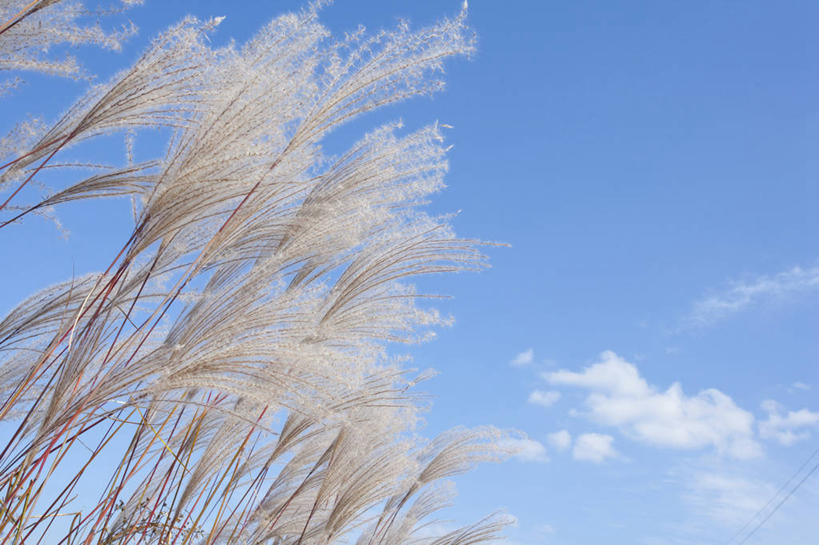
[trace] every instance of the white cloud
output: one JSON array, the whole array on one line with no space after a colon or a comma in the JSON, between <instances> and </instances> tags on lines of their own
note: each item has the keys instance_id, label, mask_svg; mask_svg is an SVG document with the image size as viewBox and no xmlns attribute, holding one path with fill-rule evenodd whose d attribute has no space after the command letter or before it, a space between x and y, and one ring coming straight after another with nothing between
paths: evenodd
<instances>
[{"instance_id":1,"label":"white cloud","mask_svg":"<svg viewBox=\"0 0 819 545\"><path fill-rule=\"evenodd\" d=\"M505 450L510 452L513 456L519 460L529 462L548 462L549 460L545 446L541 442L524 437L520 438L510 438L505 440L501 443L501 447Z\"/></svg>"},{"instance_id":2,"label":"white cloud","mask_svg":"<svg viewBox=\"0 0 819 545\"><path fill-rule=\"evenodd\" d=\"M573 453L573 458L577 460L590 461L596 463L600 463L609 458L616 457L618 454L612 445L614 438L609 435L593 433L587 433L579 436L575 442Z\"/></svg>"},{"instance_id":3,"label":"white cloud","mask_svg":"<svg viewBox=\"0 0 819 545\"><path fill-rule=\"evenodd\" d=\"M587 368L581 373L564 370L547 373L543 375L550 384L575 386L592 390L607 391L622 397L640 397L651 393L651 389L647 383L640 375L636 367L618 356L613 352L607 351L600 354L601 361Z\"/></svg>"},{"instance_id":4,"label":"white cloud","mask_svg":"<svg viewBox=\"0 0 819 545\"><path fill-rule=\"evenodd\" d=\"M554 391L548 391L534 390L529 396L528 401L529 403L546 407L550 407L559 400L561 396L560 392Z\"/></svg>"},{"instance_id":5,"label":"white cloud","mask_svg":"<svg viewBox=\"0 0 819 545\"><path fill-rule=\"evenodd\" d=\"M791 384L792 388L805 391L809 391L812 387L808 384L803 382L797 381Z\"/></svg>"},{"instance_id":6,"label":"white cloud","mask_svg":"<svg viewBox=\"0 0 819 545\"><path fill-rule=\"evenodd\" d=\"M730 288L724 292L700 300L694 303L693 308L688 318L689 325L697 326L707 325L733 314L737 313L752 305L763 301L782 297L788 294L819 288L819 266L806 269L798 267L770 276L761 276L746 282L734 282Z\"/></svg>"},{"instance_id":7,"label":"white cloud","mask_svg":"<svg viewBox=\"0 0 819 545\"><path fill-rule=\"evenodd\" d=\"M686 484L687 490L683 497L696 514L706 516L726 526L735 528L744 524L763 507L774 491L769 484L736 475L727 474L722 472L698 471L686 478Z\"/></svg>"},{"instance_id":8,"label":"white cloud","mask_svg":"<svg viewBox=\"0 0 819 545\"><path fill-rule=\"evenodd\" d=\"M520 353L510 362L510 365L517 367L527 366L533 363L534 357L534 352L532 348L530 348Z\"/></svg>"},{"instance_id":9,"label":"white cloud","mask_svg":"<svg viewBox=\"0 0 819 545\"><path fill-rule=\"evenodd\" d=\"M807 409L803 409L796 411L789 411L785 415L781 405L771 399L763 402L762 407L768 414L768 419L759 423L759 433L762 438L775 440L785 446L789 446L801 440L807 439L811 436L808 428L818 427L819 423L819 412L813 412Z\"/></svg>"},{"instance_id":10,"label":"white cloud","mask_svg":"<svg viewBox=\"0 0 819 545\"><path fill-rule=\"evenodd\" d=\"M819 535L819 519L815 515L815 507L819 498L819 488L814 480L807 480L795 495L780 505L792 488L811 468L806 468L793 476L788 485L780 487L784 472L796 469L786 462L785 466L769 463L737 463L732 460L720 460L713 457L699 457L685 461L670 469L664 482L666 491L679 487L686 508L674 523L676 536L686 535L687 540L670 540L669 544L699 545L705 543L716 543L716 536L722 535L721 543L742 543L768 545L811 543L813 536ZM755 527L764 520L764 524L756 532ZM753 530L753 539L747 539ZM775 515L766 520L775 511Z\"/></svg>"},{"instance_id":11,"label":"white cloud","mask_svg":"<svg viewBox=\"0 0 819 545\"><path fill-rule=\"evenodd\" d=\"M749 458L760 454L761 450L754 438L754 416L737 406L730 397L715 389L704 390L693 396L686 396L679 383L674 383L664 392L647 383L640 375L636 366L619 357L614 352L608 351L600 355L600 361L578 373L565 370L544 374L544 378L553 385L577 386L591 391L585 400L588 411L586 415L598 423L615 427L631 438L655 446L682 449L697 449L713 446L718 452L737 458Z\"/></svg>"},{"instance_id":12,"label":"white cloud","mask_svg":"<svg viewBox=\"0 0 819 545\"><path fill-rule=\"evenodd\" d=\"M572 439L570 433L564 429L547 435L547 440L550 446L551 446L557 450L561 451L565 450L571 446Z\"/></svg>"}]
</instances>

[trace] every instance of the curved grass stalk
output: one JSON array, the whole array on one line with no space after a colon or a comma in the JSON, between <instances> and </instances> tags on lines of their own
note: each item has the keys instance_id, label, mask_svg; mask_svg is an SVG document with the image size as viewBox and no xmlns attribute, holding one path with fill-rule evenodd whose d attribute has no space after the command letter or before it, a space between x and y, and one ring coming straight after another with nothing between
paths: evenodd
<instances>
[{"instance_id":1,"label":"curved grass stalk","mask_svg":"<svg viewBox=\"0 0 819 545\"><path fill-rule=\"evenodd\" d=\"M445 503L449 492L436 484L480 463L503 458L503 432L493 429L455 430L429 442L415 430L422 408L411 389L416 380L393 356L398 344L423 339L428 328L447 323L434 310L420 307L411 277L480 269L485 265L476 241L456 238L444 217L430 217L420 209L443 184L446 151L437 124L405 135L399 122L375 129L334 160L321 154L322 141L337 127L378 107L441 89L433 76L448 57L470 53L473 47L464 14L417 32L405 25L367 37L362 31L335 42L318 22L319 2L299 12L276 18L247 43L213 50L203 39L219 22L186 20L159 37L135 65L83 97L49 129L4 166L0 187L14 187L0 206L0 223L9 234L34 211L74 200L131 196L136 226L105 272L53 287L23 302L0 322L0 420L16 426L0 455L0 545L19 542L96 545L238 544L303 545L420 543L416 535ZM22 206L27 186L70 143L113 132L127 132L128 150L139 129L156 125L175 131L164 156L134 165L129 150L128 165L59 187L50 197ZM443 545L470 544L494 540L506 522L496 516L427 542ZM58 480L58 494L44 496ZM71 520L62 523L73 500Z\"/></svg>"}]
</instances>

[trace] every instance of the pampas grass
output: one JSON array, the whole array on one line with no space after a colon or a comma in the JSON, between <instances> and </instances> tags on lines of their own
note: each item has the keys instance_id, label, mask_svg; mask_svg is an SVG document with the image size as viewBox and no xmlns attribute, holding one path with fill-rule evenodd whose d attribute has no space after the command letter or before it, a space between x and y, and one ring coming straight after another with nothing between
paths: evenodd
<instances>
[{"instance_id":1,"label":"pampas grass","mask_svg":"<svg viewBox=\"0 0 819 545\"><path fill-rule=\"evenodd\" d=\"M336 158L322 155L321 143L337 126L382 106L439 90L443 61L474 50L465 10L426 29L412 30L406 25L369 35L362 30L335 41L318 21L320 2L275 19L244 44L213 49L206 38L221 21L188 18L161 34L133 66L91 89L49 127L24 127L28 138L2 140L0 230L5 237L38 212L74 200L126 197L134 202L134 228L106 270L57 284L23 301L0 321L0 418L9 432L0 451L0 543L97 544L474 544L495 539L508 520L498 514L436 538L425 531L452 494L441 482L481 462L502 459L504 433L494 428L455 429L429 442L416 431L421 405L412 387L424 376L402 367L386 350L389 343L417 341L443 319L432 309L419 307L410 279L416 275L481 269L485 263L477 241L456 238L445 217L428 216L419 208L444 182L446 148L437 125L406 132L398 122L374 129ZM0 66L71 74L42 57L43 45L60 40L116 47L120 37L78 27L75 2L0 0ZM123 133L130 140L150 126L173 132L164 157L105 170L56 189L45 199L25 203L26 188L70 146L102 134Z\"/></svg>"}]
</instances>

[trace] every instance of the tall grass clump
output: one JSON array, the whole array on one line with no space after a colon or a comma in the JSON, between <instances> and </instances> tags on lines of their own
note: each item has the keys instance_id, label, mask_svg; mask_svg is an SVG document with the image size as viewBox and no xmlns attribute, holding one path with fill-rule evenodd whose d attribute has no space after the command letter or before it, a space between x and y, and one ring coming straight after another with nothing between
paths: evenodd
<instances>
[{"instance_id":1,"label":"tall grass clump","mask_svg":"<svg viewBox=\"0 0 819 545\"><path fill-rule=\"evenodd\" d=\"M494 428L454 429L430 441L416 430L421 406L411 387L425 376L404 368L387 347L423 339L430 327L445 321L433 310L418 305L411 276L479 269L485 264L475 241L455 237L446 217L429 216L419 207L442 186L447 153L437 124L407 132L398 122L375 128L336 157L324 156L321 147L327 135L346 122L388 104L439 90L443 61L474 50L464 13L417 31L406 25L373 34L361 30L335 40L317 20L320 2L275 19L245 43L213 48L208 38L220 21L187 18L158 36L134 65L90 89L51 125L20 124L0 145L0 240L13 237L20 224L78 199L127 198L133 205L133 228L102 272L73 277L27 298L0 320L0 524L0 545L185 544L472 544L495 539L507 520L496 514L466 527L436 536L435 514L452 496L446 480L479 462L503 457L504 434ZM51 45L92 43L115 49L132 28L111 33L83 23L88 12L77 2L56 0L0 0L0 71L33 70L77 75L75 60L55 61L49 53ZM164 155L138 163L129 152L120 167L97 167L85 177L64 182L40 199L31 188L67 149L96 136L121 133L129 143L146 132L154 139L169 134Z\"/></svg>"}]
</instances>

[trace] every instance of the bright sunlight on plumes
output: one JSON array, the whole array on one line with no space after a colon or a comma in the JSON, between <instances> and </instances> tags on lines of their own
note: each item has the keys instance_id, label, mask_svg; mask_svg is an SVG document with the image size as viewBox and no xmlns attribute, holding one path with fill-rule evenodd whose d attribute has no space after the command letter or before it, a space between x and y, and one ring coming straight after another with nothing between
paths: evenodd
<instances>
[{"instance_id":1,"label":"bright sunlight on plumes","mask_svg":"<svg viewBox=\"0 0 819 545\"><path fill-rule=\"evenodd\" d=\"M72 276L29 297L0 320L0 544L418 544L463 545L493 540L512 519L497 513L465 527L436 533L435 513L452 499L448 478L511 453L509 433L491 427L454 429L428 441L416 428L422 408L414 386L427 375L408 368L387 349L391 343L425 340L432 328L447 321L419 298L409 281L413 276L482 269L481 242L455 236L446 217L428 215L420 207L444 183L447 145L437 124L410 131L397 122L374 128L335 157L322 154L321 142L338 126L384 105L440 90L443 62L474 50L465 10L419 31L405 23L374 34L363 30L334 39L318 20L322 2L269 21L248 41L215 48L210 39L222 20L186 18L156 37L139 59L106 82L94 84L53 123L36 122L24 116L0 145L0 236L11 238L22 223L57 219L63 202L120 197L131 202L133 229L111 253L104 272ZM0 0L0 69L13 75L0 81L4 94L27 92L19 83L29 71L85 78L81 60L51 54L58 44L91 44L116 50L136 29L104 30L106 17L137 2L92 11L73 0ZM75 180L77 169L64 169L67 182L55 187L41 177L59 167L64 150L93 138L115 134L126 140L123 157L88 157L83 167L91 175ZM163 156L137 161L131 150L145 133L169 137Z\"/></svg>"}]
</instances>

